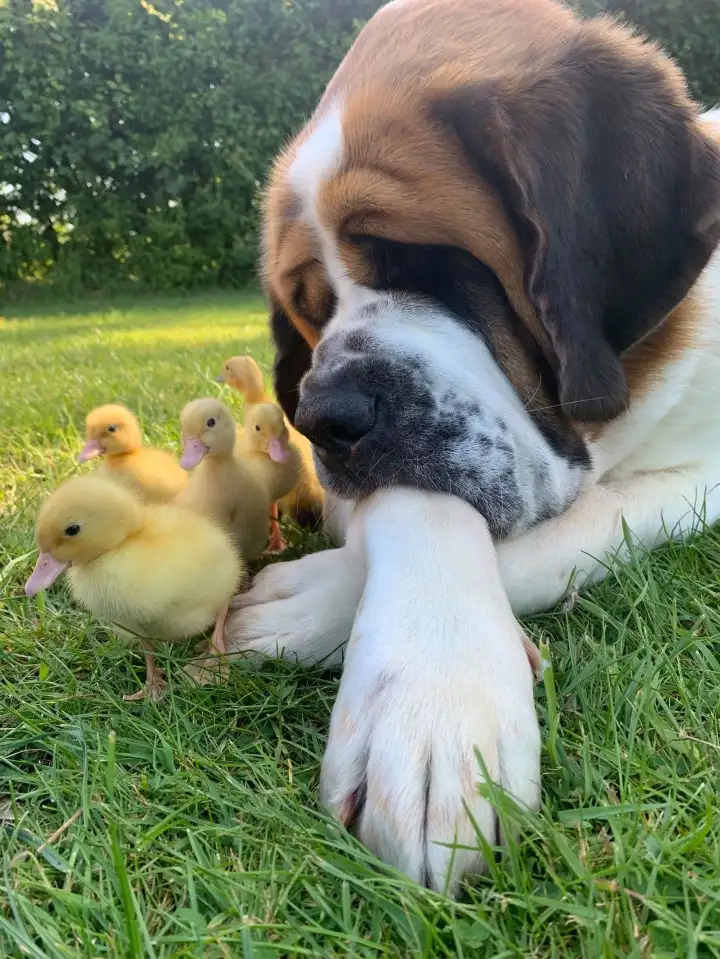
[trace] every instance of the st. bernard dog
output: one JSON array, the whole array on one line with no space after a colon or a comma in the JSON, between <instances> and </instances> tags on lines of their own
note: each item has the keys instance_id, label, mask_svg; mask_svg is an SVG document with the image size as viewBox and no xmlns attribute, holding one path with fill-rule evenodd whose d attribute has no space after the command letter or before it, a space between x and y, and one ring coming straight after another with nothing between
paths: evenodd
<instances>
[{"instance_id":1,"label":"st. bernard dog","mask_svg":"<svg viewBox=\"0 0 720 959\"><path fill-rule=\"evenodd\" d=\"M319 474L328 492L327 523L341 547L266 569L237 604L228 626L229 649L314 663L345 664L320 777L322 799L376 854L432 888L455 892L461 879L483 868L476 826L492 844L501 840L492 807L476 787L486 774L530 808L539 802L540 735L534 708L531 664L516 616L550 608L574 585L599 581L625 542L623 520L643 547L652 548L720 517L720 256L712 257L720 236L720 115L699 115L678 68L655 46L608 19L582 20L553 0L394 0L369 22L340 66L312 118L275 164L266 204L264 268L277 353L274 384L283 408L314 444Z\"/></svg>"}]
</instances>

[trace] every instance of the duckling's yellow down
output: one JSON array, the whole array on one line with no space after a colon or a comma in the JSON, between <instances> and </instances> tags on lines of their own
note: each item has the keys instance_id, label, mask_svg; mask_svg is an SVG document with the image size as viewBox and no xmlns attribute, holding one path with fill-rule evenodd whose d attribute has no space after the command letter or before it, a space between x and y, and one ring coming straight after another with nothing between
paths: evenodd
<instances>
[{"instance_id":1,"label":"duckling's yellow down","mask_svg":"<svg viewBox=\"0 0 720 959\"><path fill-rule=\"evenodd\" d=\"M185 453L182 462L192 470L187 487L180 493L175 502L179 505L210 517L227 531L245 558L252 559L260 555L268 542L271 499L268 491L247 466L234 455L236 437L235 424L229 409L216 399L207 398L194 401L186 405L181 414L181 428Z\"/></svg>"},{"instance_id":2,"label":"duckling's yellow down","mask_svg":"<svg viewBox=\"0 0 720 959\"><path fill-rule=\"evenodd\" d=\"M312 455L312 446L309 440L288 423L291 444L299 451L301 459L301 468L296 485L290 492L281 498L278 504L281 512L297 522L308 524L317 522L322 512L324 492L317 478ZM218 379L242 394L249 405L275 401L265 389L261 371L255 360L249 356L235 356L225 362L222 373Z\"/></svg>"},{"instance_id":3,"label":"duckling's yellow down","mask_svg":"<svg viewBox=\"0 0 720 959\"><path fill-rule=\"evenodd\" d=\"M187 475L172 456L166 451L142 445L142 437L138 421L131 411L120 405L110 404L91 410L86 419L86 443L79 456L81 463L97 456L103 457L98 470L126 484L129 488L143 497L147 502L170 502L187 485Z\"/></svg>"},{"instance_id":4,"label":"duckling's yellow down","mask_svg":"<svg viewBox=\"0 0 720 959\"><path fill-rule=\"evenodd\" d=\"M59 487L43 505L36 524L36 538L41 554L36 572L44 555L56 563L59 570L69 563L69 586L75 599L98 618L110 622L138 640L151 653L153 639L173 642L191 638L206 630L226 608L244 578L244 567L227 534L207 518L171 504L146 504L123 485L96 474L71 479Z\"/></svg>"}]
</instances>

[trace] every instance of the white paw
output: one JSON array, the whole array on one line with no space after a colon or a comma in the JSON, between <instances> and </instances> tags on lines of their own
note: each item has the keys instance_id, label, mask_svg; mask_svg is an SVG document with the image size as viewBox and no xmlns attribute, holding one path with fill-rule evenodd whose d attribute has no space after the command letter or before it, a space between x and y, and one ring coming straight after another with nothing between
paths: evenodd
<instances>
[{"instance_id":1,"label":"white paw","mask_svg":"<svg viewBox=\"0 0 720 959\"><path fill-rule=\"evenodd\" d=\"M537 807L540 783L540 735L534 707L532 673L521 635L499 581L494 553L483 523L454 507L445 511L433 501L431 510L399 512L402 529L392 522L393 514L380 510L369 540L367 582L346 654L343 677L332 716L329 739L321 776L322 801L344 824L353 824L358 837L379 857L421 883L454 895L461 880L484 869L476 826L491 846L500 842L495 810L477 790L484 777L475 752L480 752L491 779L502 786L522 806ZM439 521L434 538L406 532L428 523L430 515ZM410 551L403 555L397 545L404 534Z\"/></svg>"},{"instance_id":2,"label":"white paw","mask_svg":"<svg viewBox=\"0 0 720 959\"><path fill-rule=\"evenodd\" d=\"M330 667L342 663L343 648L349 636L364 582L364 568L357 554L347 548L316 553L295 561L275 564L264 569L256 578L249 591L234 598L225 628L225 637L228 653L277 658L308 664L321 662Z\"/></svg>"}]
</instances>

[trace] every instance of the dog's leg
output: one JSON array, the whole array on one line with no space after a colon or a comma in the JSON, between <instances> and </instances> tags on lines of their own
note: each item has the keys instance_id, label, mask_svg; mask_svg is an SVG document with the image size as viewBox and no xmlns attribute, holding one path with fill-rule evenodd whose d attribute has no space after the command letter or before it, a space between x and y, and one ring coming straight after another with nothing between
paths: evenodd
<instances>
[{"instance_id":1,"label":"dog's leg","mask_svg":"<svg viewBox=\"0 0 720 959\"><path fill-rule=\"evenodd\" d=\"M704 525L716 522L720 516L720 487L696 473L678 471L636 475L621 481L597 484L586 489L565 513L541 524L527 532L496 544L502 580L515 615L525 615L549 609L562 599L570 590L601 581L607 575L609 562L615 554L624 560L628 554L626 535L627 529L639 548L648 551L671 539L681 539Z\"/></svg>"},{"instance_id":2,"label":"dog's leg","mask_svg":"<svg viewBox=\"0 0 720 959\"><path fill-rule=\"evenodd\" d=\"M368 570L366 584L347 650L339 694L333 713L321 781L322 799L342 822L356 824L358 837L380 857L431 888L455 893L460 879L484 868L476 828L494 845L497 833L494 808L477 790L487 775L530 808L538 802L540 738L534 709L532 676L521 633L502 588L494 545L484 520L471 506L451 496L396 489L375 494L360 508Z\"/></svg>"},{"instance_id":3,"label":"dog's leg","mask_svg":"<svg viewBox=\"0 0 720 959\"><path fill-rule=\"evenodd\" d=\"M514 614L523 615L550 609L572 588L600 581L607 574L608 560L615 553L626 554L624 522L640 546L648 551L672 537L679 538L706 522L711 523L720 519L720 488L694 473L670 472L633 476L620 482L594 485L585 490L567 512L497 546L500 574ZM342 645L347 641L364 584L365 572L361 534L362 508L349 520L346 509L337 530L348 537L349 547L321 552L294 562L273 565L258 575L251 590L239 597L228 620L228 650L284 657L307 663L325 661L331 666L342 662Z\"/></svg>"}]
</instances>

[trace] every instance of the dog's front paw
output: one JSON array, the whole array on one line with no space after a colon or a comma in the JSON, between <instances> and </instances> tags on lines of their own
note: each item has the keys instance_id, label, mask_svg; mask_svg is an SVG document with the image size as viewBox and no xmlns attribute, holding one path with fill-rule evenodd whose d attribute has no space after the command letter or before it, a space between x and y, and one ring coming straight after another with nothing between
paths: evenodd
<instances>
[{"instance_id":1,"label":"dog's front paw","mask_svg":"<svg viewBox=\"0 0 720 959\"><path fill-rule=\"evenodd\" d=\"M228 654L239 654L251 658L281 658L305 664L320 663L331 667L342 663L343 648L349 636L364 582L364 566L356 553L346 548L322 551L291 562L275 564L264 569L256 578L250 590L235 597L224 629Z\"/></svg>"},{"instance_id":2,"label":"dog's front paw","mask_svg":"<svg viewBox=\"0 0 720 959\"><path fill-rule=\"evenodd\" d=\"M348 648L339 694L332 714L329 741L322 768L321 791L323 801L344 824L353 826L359 838L379 857L430 888L454 894L462 879L485 868L477 829L492 846L502 841L494 808L478 789L486 774L508 792L520 806L537 807L540 787L540 738L533 698L533 675L521 632L510 610L495 568L483 567L484 556L494 564L494 552L482 525L459 509L449 511L442 538L459 522L459 537L477 535L477 550L458 550L458 537L448 541L449 551L437 564L440 541L429 542L434 552L423 559L420 548L402 561L383 562L391 551L387 543L394 530L386 514L376 563L371 556L367 583Z\"/></svg>"}]
</instances>

